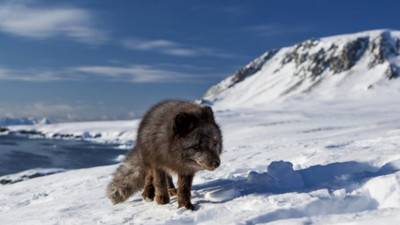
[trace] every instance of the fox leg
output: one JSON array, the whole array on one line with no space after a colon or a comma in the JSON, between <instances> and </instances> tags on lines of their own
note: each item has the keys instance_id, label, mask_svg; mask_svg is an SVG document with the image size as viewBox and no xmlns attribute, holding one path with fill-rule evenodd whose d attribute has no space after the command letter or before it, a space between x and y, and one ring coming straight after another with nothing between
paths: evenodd
<instances>
[{"instance_id":1,"label":"fox leg","mask_svg":"<svg viewBox=\"0 0 400 225\"><path fill-rule=\"evenodd\" d=\"M167 182L168 192L170 197L175 196L177 194L177 190L174 185L172 177L169 175L167 175Z\"/></svg>"},{"instance_id":2,"label":"fox leg","mask_svg":"<svg viewBox=\"0 0 400 225\"><path fill-rule=\"evenodd\" d=\"M187 209L194 210L194 207L192 203L191 202L191 191L194 174L186 175L179 174L178 179L178 188L177 192L178 200L178 208L183 207L183 206Z\"/></svg>"},{"instance_id":3,"label":"fox leg","mask_svg":"<svg viewBox=\"0 0 400 225\"><path fill-rule=\"evenodd\" d=\"M163 170L159 169L154 169L153 172L153 183L155 190L155 197L158 204L165 204L169 203L170 200L168 192L167 183L167 175Z\"/></svg>"},{"instance_id":4,"label":"fox leg","mask_svg":"<svg viewBox=\"0 0 400 225\"><path fill-rule=\"evenodd\" d=\"M155 189L153 185L153 176L151 170L147 170L149 171L146 171L145 183L143 193L142 192L143 199L149 202L154 200L155 194Z\"/></svg>"}]
</instances>

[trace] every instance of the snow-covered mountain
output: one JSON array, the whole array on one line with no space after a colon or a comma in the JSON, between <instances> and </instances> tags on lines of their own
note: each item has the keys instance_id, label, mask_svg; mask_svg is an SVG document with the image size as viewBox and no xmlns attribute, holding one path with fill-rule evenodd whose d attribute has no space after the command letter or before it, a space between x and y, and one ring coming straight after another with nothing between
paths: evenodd
<instances>
[{"instance_id":1,"label":"snow-covered mountain","mask_svg":"<svg viewBox=\"0 0 400 225\"><path fill-rule=\"evenodd\" d=\"M400 92L400 82L391 82L400 75L400 31L382 30L374 30L352 34L335 36L317 39L313 38L292 46L268 51L232 75L209 89L203 97L203 102L211 102L223 107L248 106L278 100L286 99L290 97L311 97L327 99L339 97L349 98L360 98L378 92ZM388 89L387 85L394 86Z\"/></svg>"},{"instance_id":2,"label":"snow-covered mountain","mask_svg":"<svg viewBox=\"0 0 400 225\"><path fill-rule=\"evenodd\" d=\"M49 124L51 123L49 119L45 118L40 119L40 120L33 118L29 117L25 118L9 118L5 117L7 118L0 118L0 126L4 126L21 125L30 125L41 124L39 125Z\"/></svg>"}]
</instances>

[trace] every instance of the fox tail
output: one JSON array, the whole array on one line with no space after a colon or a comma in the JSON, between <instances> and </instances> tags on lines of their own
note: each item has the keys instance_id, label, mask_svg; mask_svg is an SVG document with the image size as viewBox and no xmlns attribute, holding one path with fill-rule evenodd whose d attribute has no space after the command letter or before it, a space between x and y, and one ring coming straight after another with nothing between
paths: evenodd
<instances>
[{"instance_id":1,"label":"fox tail","mask_svg":"<svg viewBox=\"0 0 400 225\"><path fill-rule=\"evenodd\" d=\"M136 192L144 187L145 178L146 174L140 161L140 157L138 152L136 148L128 153L124 163L121 164L116 171L112 180L107 187L106 192L107 197L115 204L123 202Z\"/></svg>"}]
</instances>

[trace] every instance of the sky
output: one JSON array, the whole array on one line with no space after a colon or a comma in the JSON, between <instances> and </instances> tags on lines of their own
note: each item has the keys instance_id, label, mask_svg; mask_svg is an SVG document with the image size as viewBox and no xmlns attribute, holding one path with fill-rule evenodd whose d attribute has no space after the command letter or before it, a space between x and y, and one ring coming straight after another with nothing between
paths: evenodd
<instances>
[{"instance_id":1,"label":"sky","mask_svg":"<svg viewBox=\"0 0 400 225\"><path fill-rule=\"evenodd\" d=\"M199 98L212 86L233 73L268 50L292 45L307 39L377 29L387 29L400 30L400 23L397 18L400 1L336 0L284 0L220 1L206 0L198 1L176 0L161 1L109 0L20 0L4 1L0 2L0 117L17 118L21 117L48 118L54 122L130 119L141 117L152 104L165 99L177 99L194 100Z\"/></svg>"}]
</instances>

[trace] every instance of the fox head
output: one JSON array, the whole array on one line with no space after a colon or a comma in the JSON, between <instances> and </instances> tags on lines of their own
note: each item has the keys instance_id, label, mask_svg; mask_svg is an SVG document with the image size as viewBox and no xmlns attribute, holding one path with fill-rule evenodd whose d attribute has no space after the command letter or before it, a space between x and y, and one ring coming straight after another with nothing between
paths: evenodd
<instances>
[{"instance_id":1,"label":"fox head","mask_svg":"<svg viewBox=\"0 0 400 225\"><path fill-rule=\"evenodd\" d=\"M218 125L216 124L213 112L211 108L207 106L201 108L201 112L182 112L176 115L174 119L174 132L177 138L179 139L181 155L184 161L191 164L191 166L198 170L203 169L214 171L220 164L220 160L219 156L222 151L222 135Z\"/></svg>"}]
</instances>

